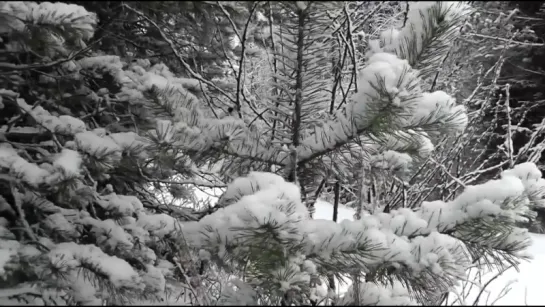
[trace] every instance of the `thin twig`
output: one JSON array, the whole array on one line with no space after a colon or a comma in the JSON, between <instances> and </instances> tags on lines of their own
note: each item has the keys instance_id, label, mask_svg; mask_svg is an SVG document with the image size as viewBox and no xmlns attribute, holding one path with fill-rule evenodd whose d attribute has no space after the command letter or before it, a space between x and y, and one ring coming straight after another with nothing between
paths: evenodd
<instances>
[{"instance_id":1,"label":"thin twig","mask_svg":"<svg viewBox=\"0 0 545 307\"><path fill-rule=\"evenodd\" d=\"M26 219L26 217L24 211L22 207L21 201L18 193L13 182L11 182L10 185L11 192L13 197L15 206L18 214L18 216L22 224L27 235L28 235L32 242L36 244L40 247L47 251L49 251L49 249L45 246L39 242L38 238L34 233L30 225Z\"/></svg>"},{"instance_id":2,"label":"thin twig","mask_svg":"<svg viewBox=\"0 0 545 307\"><path fill-rule=\"evenodd\" d=\"M431 158L430 157L430 161L431 161L441 168L444 172L446 174L452 179L456 182L463 187L466 187L466 185L459 179L452 175L449 171L444 165L444 164L437 162L435 159Z\"/></svg>"},{"instance_id":3,"label":"thin twig","mask_svg":"<svg viewBox=\"0 0 545 307\"><path fill-rule=\"evenodd\" d=\"M505 105L507 120L508 120L507 127L507 144L509 163L509 168L513 168L514 164L513 153L513 144L511 128L511 109L509 103L510 105L510 85L506 83L505 87L506 97Z\"/></svg>"},{"instance_id":4,"label":"thin twig","mask_svg":"<svg viewBox=\"0 0 545 307\"><path fill-rule=\"evenodd\" d=\"M236 77L237 80L236 97L235 107L240 118L242 118L240 97L241 93L241 88L243 84L242 76L244 75L244 64L246 47L247 33L249 25L254 13L258 3L255 0L250 10L248 19L246 22L244 30L242 36L241 36L239 31L236 25L232 19L231 19L230 15L221 4L218 0L217 4L220 8L231 24L234 31L238 38L241 43L241 55L239 61L239 68L238 73Z\"/></svg>"},{"instance_id":5,"label":"thin twig","mask_svg":"<svg viewBox=\"0 0 545 307\"><path fill-rule=\"evenodd\" d=\"M496 40L508 43L509 44L513 44L526 46L537 47L541 47L545 46L545 44L539 43L531 43L515 41L511 39L507 39L498 37L490 36L481 34L473 33L469 33L465 35L476 37Z\"/></svg>"}]
</instances>

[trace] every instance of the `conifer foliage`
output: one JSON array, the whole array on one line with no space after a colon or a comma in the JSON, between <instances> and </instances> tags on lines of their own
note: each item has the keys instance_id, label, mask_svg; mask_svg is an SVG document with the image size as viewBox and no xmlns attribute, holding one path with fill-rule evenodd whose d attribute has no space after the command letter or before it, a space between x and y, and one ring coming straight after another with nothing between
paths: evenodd
<instances>
[{"instance_id":1,"label":"conifer foliage","mask_svg":"<svg viewBox=\"0 0 545 307\"><path fill-rule=\"evenodd\" d=\"M478 259L494 265L516 264L529 242L528 232L515 226L529 216L531 206L542 206L545 183L534 163L523 163L503 172L500 179L469 187L452 201L423 202L419 207L361 213L357 220L337 222L312 218L313 195L319 194L321 182L331 175L341 182L360 173L362 164L409 170L412 164L427 158L433 150L437 135L460 135L468 122L465 107L443 91L428 92L425 86L442 62L468 8L466 4L445 2L410 3L403 27L366 40L355 34L376 10L353 2L204 2L220 30L209 39L210 47L181 48L180 41L200 44L190 31L174 31L179 24L169 12L156 13L157 4L119 3L125 18L145 26L142 37L155 37L154 46L169 50L173 69L142 52L115 54L113 46L100 47L104 37L95 35L99 21L95 13L72 3L0 2L0 302L36 304L129 304L142 303L208 305L271 305L434 304L463 278L468 267ZM206 207L192 197L194 187L224 188L216 205ZM341 296L334 294L332 280L344 280L348 275L355 279L351 288ZM195 13L183 15L188 20L203 14L194 4ZM196 55L209 54L208 62L197 63Z\"/></svg>"}]
</instances>

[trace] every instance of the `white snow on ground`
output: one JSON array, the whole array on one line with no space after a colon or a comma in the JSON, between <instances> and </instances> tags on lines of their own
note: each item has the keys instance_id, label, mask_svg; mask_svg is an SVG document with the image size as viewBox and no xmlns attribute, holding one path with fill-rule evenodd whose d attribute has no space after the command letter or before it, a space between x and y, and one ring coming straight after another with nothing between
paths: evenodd
<instances>
[{"instance_id":1,"label":"white snow on ground","mask_svg":"<svg viewBox=\"0 0 545 307\"><path fill-rule=\"evenodd\" d=\"M513 268L508 269L499 276L497 271L488 272L484 274L479 282L482 286L492 280L480 296L477 305L545 305L545 300L544 287L542 281L542 277L545 270L545 235L541 234L531 234L533 244L528 248L528 253L533 256L532 260L522 262L518 267L519 272ZM472 305L475 301L481 291L475 286L469 291L469 285L461 294L463 300L450 303L456 305ZM471 272L470 276L475 276L475 272Z\"/></svg>"},{"instance_id":2,"label":"white snow on ground","mask_svg":"<svg viewBox=\"0 0 545 307\"><path fill-rule=\"evenodd\" d=\"M332 220L333 216L333 205L329 203L322 200L317 200L315 204L315 212L313 216L314 219L319 219ZM353 216L355 212L353 208L346 207L343 205L339 205L338 210L337 222L341 222L346 219L353 220Z\"/></svg>"}]
</instances>

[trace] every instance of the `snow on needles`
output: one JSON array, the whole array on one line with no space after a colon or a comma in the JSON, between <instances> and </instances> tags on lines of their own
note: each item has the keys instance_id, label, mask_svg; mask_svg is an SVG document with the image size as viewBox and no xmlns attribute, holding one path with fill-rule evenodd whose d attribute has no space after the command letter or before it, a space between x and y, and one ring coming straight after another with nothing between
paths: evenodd
<instances>
[{"instance_id":1,"label":"snow on needles","mask_svg":"<svg viewBox=\"0 0 545 307\"><path fill-rule=\"evenodd\" d=\"M368 215L361 220L337 222L310 218L298 187L274 174L255 172L232 182L212 212L197 221L182 223L163 211L150 199L143 203L136 196L115 194L111 185L104 185L114 169L129 158L139 166L150 152L139 150L154 142L171 144L183 151L204 151L221 142L221 148L244 157L258 157L281 164L287 152L276 151L263 142L259 131L248 129L242 121L229 116L211 119L200 107L197 95L189 90L201 85L197 80L175 77L164 64L151 65L148 59L126 64L117 56L98 55L60 64L61 72L80 80L109 73L122 89L110 95L108 88L77 91L92 103L121 103L144 110L163 109L166 115L150 116L144 114L138 119L146 122L145 138L133 132L112 133L104 128L91 129L79 118L46 110L48 104L32 106L23 99L15 97L19 108L36 123L36 127L14 127L19 130L50 131L55 137L47 143L54 151L43 150L39 159L28 158L16 144L0 143L0 168L18 183L13 195L17 205L23 207L33 225L25 225L33 244L15 241L16 236L6 227L11 222L0 218L0 273L19 273L22 266L33 276L63 276L62 280L51 278L44 287L62 288L76 304L100 304L104 300L117 303L116 290L129 290L151 296L182 287L175 278L181 265L194 260L222 265L236 274L245 275L243 280L229 280L242 303L253 304L257 302L256 288L282 292L301 291L316 299L328 295L315 286L317 278L329 273L347 274L357 267L369 274L379 268L384 268L447 288L461 276L469 263L460 241L441 232L454 230L472 221L500 221L512 223L523 220L532 205L543 205L543 183L534 164L523 164L503 173L500 179L467 189L454 201L425 203L417 210L402 209ZM377 156L371 159L376 166L406 169L412 157L397 151L406 146L401 139L411 139L423 157L434 149L430 138L417 128L407 129L423 122L440 124L449 134L462 131L467 121L463 108L444 92L424 93L419 86L419 71L412 61L386 49L372 54L360 74L358 91L344 111L305 140L297 152L301 160L310 159L315 152L338 147L357 137L371 137L383 132L388 136L376 147ZM96 17L79 6L56 3L1 2L0 7L3 13L16 17L10 27L2 26L0 32L16 37L16 32L43 23L61 28L73 27L70 46L81 46L93 33ZM405 290L395 284L390 287L366 283L356 291L364 293L364 302L402 304L411 302ZM484 245L500 249L525 240L527 232L512 227L502 240L486 241ZM412 28L426 33L425 26L418 27L414 15L423 10L416 4L409 15ZM56 49L47 53L50 58L67 51L52 42ZM391 36L392 44L406 34L401 32ZM185 256L178 248L184 247L189 251ZM418 52L425 49L418 40ZM47 193L54 189L62 190L58 193ZM36 211L43 216L30 217ZM421 4L424 9L435 5ZM149 100L147 94L157 94Z\"/></svg>"},{"instance_id":2,"label":"snow on needles","mask_svg":"<svg viewBox=\"0 0 545 307\"><path fill-rule=\"evenodd\" d=\"M315 153L338 146L357 136L362 135L386 134L386 141L382 142L383 150L394 150L405 147L406 140L411 140L424 157L433 150L433 146L426 133L420 131L417 127L435 124L441 130L447 133L454 134L463 131L467 123L467 116L464 106L456 104L455 99L441 91L430 93L423 92L419 85L418 71L411 68L408 61L389 53L379 52L371 55L365 67L360 71L358 81L358 91L345 111L338 114L336 119L325 123L322 127L317 127L314 135L302 141L302 146L298 149L299 159L305 159ZM384 125L376 127L376 122L388 119L388 129Z\"/></svg>"},{"instance_id":3,"label":"snow on needles","mask_svg":"<svg viewBox=\"0 0 545 307\"><path fill-rule=\"evenodd\" d=\"M399 31L395 29L386 30L381 35L381 39L383 46L382 51L393 53L409 61L410 65L418 65L418 68L425 67L431 69L441 61L444 54L440 52L432 55L432 50L436 50L440 47L447 46L452 43L452 35L456 35L458 30L456 25L460 23L463 16L467 13L468 5L462 2L444 1L419 1L417 2L408 2L409 10L407 16L406 26ZM433 36L434 40L430 40Z\"/></svg>"},{"instance_id":4,"label":"snow on needles","mask_svg":"<svg viewBox=\"0 0 545 307\"><path fill-rule=\"evenodd\" d=\"M439 130L453 134L463 131L467 123L467 115L464 105L457 105L454 99L442 91L430 93L423 92L419 85L422 71L415 69L422 67L430 71L436 69L438 58L442 59L446 52L427 53L428 49L439 50L426 45L430 42L440 44L449 44L448 36L456 32L456 25L468 6L453 2L416 2L409 4L408 25L400 31L393 29L382 32L382 48L376 47L369 53L366 65L358 74L358 92L344 112L339 113L336 120L330 121L315 131L313 135L304 140L298 154L303 159L325 149L334 148L361 134L372 135L376 132L392 136L388 139L398 139L399 134L415 140L414 144L423 147L417 150L424 156L430 153L433 147L426 134L414 127L435 124ZM384 131L384 127L374 126L379 121L387 118L390 131ZM440 40L428 40L430 36L436 35L441 34ZM396 150L389 146L384 146L383 150ZM378 46L378 42L369 42L373 46ZM394 146L399 142L388 142ZM411 41L411 47L404 46ZM404 127L412 127L410 131Z\"/></svg>"},{"instance_id":5,"label":"snow on needles","mask_svg":"<svg viewBox=\"0 0 545 307\"><path fill-rule=\"evenodd\" d=\"M129 64L122 62L119 57L111 56L97 56L81 59L72 67L65 67L77 76L80 71L89 71L97 73L104 71L115 77L116 81L122 86L120 93L116 95L119 100L128 102L135 105L141 105L153 108L160 104L162 108L167 109L173 115L162 118L148 118L147 120L159 122L156 129L148 132L154 136L159 138L166 127L169 131L168 136L174 144L190 151L197 150L204 151L220 141L226 142L228 149L242 156L256 156L273 161L281 161L287 155L282 152L271 151L270 145L264 144L259 132L247 128L243 121L231 116L220 118L209 116L199 106L199 99L188 90L198 86L200 90L200 84L197 80L175 77L164 64L151 65L150 60L139 60ZM158 99L151 101L145 98L143 93L152 90L158 93Z\"/></svg>"},{"instance_id":6,"label":"snow on needles","mask_svg":"<svg viewBox=\"0 0 545 307\"><path fill-rule=\"evenodd\" d=\"M298 150L299 157L304 160L314 154L343 145L351 139L361 135L370 136L378 134L385 135L388 140L382 150L396 150L395 146L405 142L394 139L412 139L419 155L426 156L433 150L433 145L426 134L417 127L436 125L437 130L451 134L456 134L464 131L468 120L465 107L457 104L454 98L441 91L429 93L423 91L420 87L422 70L435 72L446 52L436 52L432 54L428 50L448 50L444 48L431 48L430 44L449 44L449 37L455 33L460 19L468 6L453 2L417 2L409 4L408 25L400 31L394 29L385 31L382 35L383 48L372 48L365 65L358 75L358 92L344 111L337 114L336 119L325 123L322 127L316 127L313 135L303 140L302 145ZM429 38L440 34L440 40L430 40ZM380 121L387 121L389 125L379 125ZM405 45L411 41L410 47ZM377 45L377 41L370 44Z\"/></svg>"},{"instance_id":7,"label":"snow on needles","mask_svg":"<svg viewBox=\"0 0 545 307\"><path fill-rule=\"evenodd\" d=\"M35 2L27 1L10 1L1 3L0 10L4 13L17 17L18 23L14 23L20 27L14 27L14 30L24 31L24 23L38 23L43 24L68 26L80 30L76 32L82 36L82 40L91 38L94 32L94 27L97 21L95 14L87 11L81 6L72 4L44 2L39 4Z\"/></svg>"},{"instance_id":8,"label":"snow on needles","mask_svg":"<svg viewBox=\"0 0 545 307\"><path fill-rule=\"evenodd\" d=\"M55 249L49 253L50 263L60 269L74 269L79 266L85 266L90 270L94 270L99 271L108 276L111 282L118 287L138 287L140 278L137 272L128 263L121 259L106 254L99 248L93 245L79 245L72 242L58 244Z\"/></svg>"},{"instance_id":9,"label":"snow on needles","mask_svg":"<svg viewBox=\"0 0 545 307\"><path fill-rule=\"evenodd\" d=\"M190 245L208 251L214 257L236 259L254 251L251 246L259 244L261 253L267 253L266 248L281 249L282 253L299 256L290 258L292 263L281 266L278 270L287 270L292 273L275 275L279 289L301 289L300 283L308 280L308 275L326 263L336 263L336 272L350 272L351 264L342 254L350 252L350 259L363 262L368 269L388 264L397 268L404 268L420 278L429 278L441 287L452 287L457 279L462 277L470 262L460 241L441 232L449 231L471 221L501 217L518 222L526 212L529 204L528 192L535 199L543 199L544 180L538 177L537 166L525 162L503 173L500 179L480 185L468 187L460 196L451 202L426 202L417 210L403 209L369 215L358 221L343 220L340 224L327 220L309 219L299 198L294 185L273 174L257 173L235 180L227 189L222 201L230 200L230 204L197 222L190 222L183 225L184 233ZM528 232L513 227L505 240L485 242L491 247L501 249L514 242L527 242ZM267 246L253 240L250 233L271 235L284 244ZM387 300L390 294L378 294L373 300ZM393 300L408 303L407 297L403 296ZM526 246L522 244L517 248L522 249ZM357 250L366 252L357 254ZM279 276L285 276L283 281Z\"/></svg>"},{"instance_id":10,"label":"snow on needles","mask_svg":"<svg viewBox=\"0 0 545 307\"><path fill-rule=\"evenodd\" d=\"M53 166L57 167L63 170L67 176L78 176L80 172L81 168L80 168L82 161L80 154L76 151L68 149L63 149L59 155L58 155L53 163Z\"/></svg>"},{"instance_id":11,"label":"snow on needles","mask_svg":"<svg viewBox=\"0 0 545 307\"><path fill-rule=\"evenodd\" d=\"M43 46L47 48L43 51L51 57L59 55L67 55L68 51L65 47L65 40L70 41L77 46L81 46L85 47L84 40L88 40L93 36L97 20L96 14L89 12L81 6L72 4L44 2L39 3L28 1L2 1L0 4L0 10L4 16L9 16L13 18L4 18L4 20L9 19L9 24L5 24L0 27L0 33L7 33L15 37L24 36L18 33L23 33L34 27L56 27L72 33L70 36L55 35L53 30L50 34L42 34L47 36L48 43ZM17 39L12 41L6 42L6 48L12 51L20 51L22 46Z\"/></svg>"},{"instance_id":12,"label":"snow on needles","mask_svg":"<svg viewBox=\"0 0 545 307\"><path fill-rule=\"evenodd\" d=\"M78 167L81 162L81 158L79 153L65 148L54 160L52 165L47 163L43 163L39 165L27 161L18 155L17 151L8 144L0 144L0 166L5 168L16 177L29 184L36 187L43 183L53 184L67 178L79 177L79 172Z\"/></svg>"},{"instance_id":13,"label":"snow on needles","mask_svg":"<svg viewBox=\"0 0 545 307\"><path fill-rule=\"evenodd\" d=\"M0 271L11 266L10 262L31 261L33 270L42 274L52 267L63 273L64 279L57 280L76 301L82 304L96 304L101 302L102 293L93 276L106 276L113 287L119 289L132 289L136 291L148 290L158 295L165 291L166 283L165 276L170 276L175 267L172 263L158 258L154 251L145 245L175 231L176 220L165 214L146 214L142 205L136 197L112 194L99 197L98 202L106 211L107 216L118 216L114 219L97 220L84 211L65 209L49 204L46 211L57 213L48 215L42 222L45 230L54 232L61 237L72 240L81 235L77 230L82 226L90 227L90 231L97 240L92 244L79 244L68 242L56 244L42 237L39 242L51 250L45 254L48 262L35 261L44 254L31 245L25 245L13 240L0 239ZM27 203L44 202L31 195L23 195L20 199ZM146 268L138 271L126 259L140 262ZM8 230L0 226L4 230L2 234L5 238L14 237ZM136 219L130 215L137 215Z\"/></svg>"},{"instance_id":14,"label":"snow on needles","mask_svg":"<svg viewBox=\"0 0 545 307\"><path fill-rule=\"evenodd\" d=\"M30 115L42 126L52 132L59 133L67 135L72 135L86 130L85 125L81 120L68 115L54 116L40 106L32 107L26 103L23 99L19 98L17 100L18 105L26 112Z\"/></svg>"}]
</instances>

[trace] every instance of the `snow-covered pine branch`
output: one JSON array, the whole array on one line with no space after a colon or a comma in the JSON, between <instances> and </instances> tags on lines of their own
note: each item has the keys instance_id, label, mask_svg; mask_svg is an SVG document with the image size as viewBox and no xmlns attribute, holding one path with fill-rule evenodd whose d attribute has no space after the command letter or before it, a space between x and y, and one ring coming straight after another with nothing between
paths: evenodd
<instances>
[{"instance_id":1,"label":"snow-covered pine branch","mask_svg":"<svg viewBox=\"0 0 545 307\"><path fill-rule=\"evenodd\" d=\"M464 107L455 103L454 99L443 92L425 93L420 87L418 77L405 60L398 59L395 55L384 53L378 53L371 56L366 67L360 72L359 91L343 114L338 114L336 119L331 121L315 131L314 135L304 140L298 154L301 161L306 161L323 154L330 150L335 149L361 136L365 136L379 142L399 138L421 138L420 144L426 148L430 143L425 132L436 132L455 133L463 131L467 122L467 116Z\"/></svg>"},{"instance_id":2,"label":"snow-covered pine branch","mask_svg":"<svg viewBox=\"0 0 545 307\"><path fill-rule=\"evenodd\" d=\"M177 60L192 78L183 78L158 60L126 58L127 50L112 55L111 50L91 41L97 21L94 14L79 6L56 3L2 3L3 33L12 38L1 46L0 65L6 78L0 79L0 214L0 301L6 304L23 302L38 304L123 304L144 303L300 305L320 302L342 304L366 303L397 304L428 303L454 286L474 259L495 257L514 264L528 242L527 233L515 225L531 215L530 206L543 205L543 179L533 163L518 164L499 179L467 188L462 194L444 201L426 202L411 200L421 206L363 212L361 220L337 222L310 219L305 196L316 181L326 185L330 175L342 189L344 179L371 175L359 173L366 162L376 169L407 170L414 157L428 157L438 133L454 134L463 130L467 121L463 108L444 92L427 93L421 84L422 71L437 65L436 45L445 43L451 28L442 23L445 16L449 26L457 26L439 3L414 6L407 19L413 31L406 35L419 55L401 55L397 49L370 52L356 80L358 57L352 31L352 10L335 3L299 2L295 3L201 4L208 9L217 8L223 15L209 28L196 17L197 11L173 4L167 13L122 6L117 16L134 32L175 53ZM274 80L253 91L247 78L261 68L247 71L250 47L241 48L242 55L233 56L236 47L222 51L226 57L239 59L236 96L243 118L217 114L214 103L222 97L235 97L220 88L220 80L210 81L198 73L228 64L188 64L194 55L178 44L183 40L194 43L201 37L184 28L194 22L205 30L228 23L235 33L242 23L255 43L254 21L268 26L270 36L263 38L261 54L272 53L271 70L259 76ZM186 185L223 186L223 182L202 182L217 177L231 181L215 207L190 209L181 205L181 200L193 202L184 189ZM324 289L325 281L349 275L366 278L340 299ZM250 169L288 171L295 161L310 182L299 186L274 173L254 172L238 177ZM337 72L331 73L324 63L339 49L342 55L330 62ZM212 42L198 51L212 58ZM345 106L335 115L317 111L334 109ZM138 54L157 53L151 46ZM143 47L131 40L132 52ZM267 121L277 121L274 134ZM247 114L253 114L258 124L248 121ZM427 18L419 29L418 16ZM395 183L409 184L393 175ZM430 33L443 37L436 41Z\"/></svg>"},{"instance_id":3,"label":"snow-covered pine branch","mask_svg":"<svg viewBox=\"0 0 545 307\"><path fill-rule=\"evenodd\" d=\"M418 75L423 78L427 78L437 71L443 59L447 56L455 38L460 34L460 29L466 16L470 11L470 7L466 4L462 2L445 1L437 2L422 2L408 2L409 8L405 25L401 30L393 29L385 31L381 34L381 42L383 46L382 50L396 54L402 59L406 59L413 68L418 69Z\"/></svg>"},{"instance_id":4,"label":"snow-covered pine branch","mask_svg":"<svg viewBox=\"0 0 545 307\"><path fill-rule=\"evenodd\" d=\"M312 135L303 140L298 152L299 162L303 163L364 136L368 142L387 145L383 150L402 150L400 143L412 143L416 145L409 153L425 156L434 150L428 133L456 134L464 130L467 120L464 106L456 104L455 100L447 94L441 91L429 93L422 88L421 71L415 69L411 66L418 67L420 56L402 60L410 56L399 53L396 58L396 50L385 46L386 53L378 49L368 59L364 68L359 72L358 93L351 98L351 102L344 111L337 114L336 118L315 129ZM446 57L446 50L433 48L432 43L436 41L445 44L449 37L442 37L447 32L451 35L460 21L458 6L438 2L427 4L423 10L426 14L422 13L419 5L410 6L409 24L417 23L420 18L425 19L426 26L417 28L413 26L404 28L404 34L389 38L389 46L407 44L417 44L422 53L433 50L433 57ZM437 69L439 64L430 60L426 65ZM421 57L427 61L431 55ZM441 37L430 37L430 34L436 34ZM446 24L436 20L445 20Z\"/></svg>"},{"instance_id":5,"label":"snow-covered pine branch","mask_svg":"<svg viewBox=\"0 0 545 307\"><path fill-rule=\"evenodd\" d=\"M405 300L411 298L421 302L454 286L477 255L473 249L477 247L490 251L501 251L515 256L530 243L527 231L516 227L515 223L524 218L532 199L543 199L545 184L534 164L526 163L504 172L501 179L475 186L470 186L456 199L447 203L439 201L425 203L418 210L402 209L368 215L357 221L344 221L339 224L332 221L309 219L305 206L301 202L299 189L294 184L285 182L279 176L268 173L252 173L247 177L238 179L228 186L223 199L231 204L199 221L184 223L184 235L191 246L206 250L209 258L231 272L237 272L261 299L253 303L276 304L285 293L293 291L299 299L310 293L313 278L334 274L350 273L355 267L360 268L368 281L377 282L387 289L389 279L399 280L407 291ZM501 229L489 225L497 224L501 222ZM366 296L365 300L373 300L373 296Z\"/></svg>"}]
</instances>

